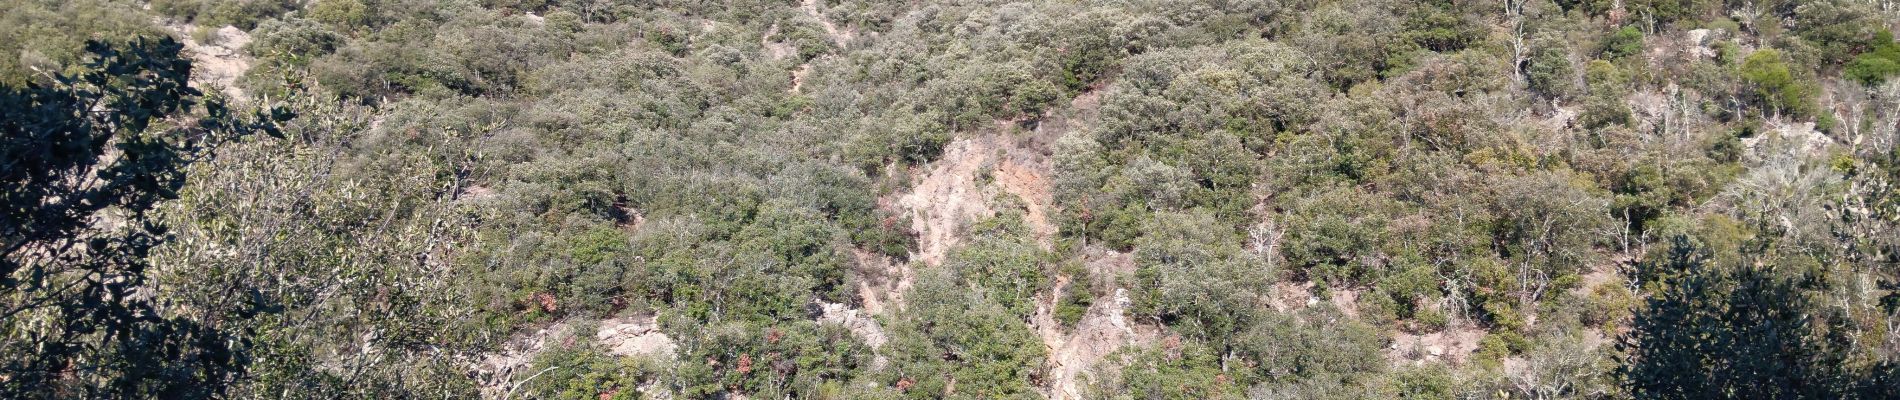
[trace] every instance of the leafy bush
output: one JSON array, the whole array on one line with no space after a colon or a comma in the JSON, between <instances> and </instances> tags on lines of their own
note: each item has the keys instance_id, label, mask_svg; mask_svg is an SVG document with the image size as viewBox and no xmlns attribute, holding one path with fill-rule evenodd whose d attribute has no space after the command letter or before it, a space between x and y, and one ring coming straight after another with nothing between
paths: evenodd
<instances>
[{"instance_id":1,"label":"leafy bush","mask_svg":"<svg viewBox=\"0 0 1900 400\"><path fill-rule=\"evenodd\" d=\"M301 2L293 0L245 0L223 1L189 0L155 0L151 5L153 10L168 16L203 26L218 27L229 25L248 31L256 27L260 22L281 16L297 9Z\"/></svg>"},{"instance_id":2,"label":"leafy bush","mask_svg":"<svg viewBox=\"0 0 1900 400\"><path fill-rule=\"evenodd\" d=\"M978 295L1003 307L1016 316L1026 319L1035 311L1035 299L1050 283L1048 277L1054 269L1044 267L1044 255L1028 234L1019 214L1007 213L1001 216L981 223L972 229L972 235L978 237L973 242L954 251L944 260L943 267L948 268L964 286L974 289Z\"/></svg>"},{"instance_id":3,"label":"leafy bush","mask_svg":"<svg viewBox=\"0 0 1900 400\"><path fill-rule=\"evenodd\" d=\"M1628 80L1623 71L1607 61L1595 60L1586 65L1586 80L1590 93L1586 99L1580 122L1586 128L1600 128L1612 125L1630 125L1633 121L1633 117L1627 105L1622 99L1627 92Z\"/></svg>"},{"instance_id":4,"label":"leafy bush","mask_svg":"<svg viewBox=\"0 0 1900 400\"><path fill-rule=\"evenodd\" d=\"M1254 323L1262 314L1264 292L1276 273L1265 268L1259 259L1233 245L1234 232L1204 212L1184 213L1161 213L1144 228L1145 234L1135 244L1136 269L1131 296L1134 301L1132 313L1159 318L1182 336L1206 341L1222 352L1232 345L1232 338Z\"/></svg>"},{"instance_id":5,"label":"leafy bush","mask_svg":"<svg viewBox=\"0 0 1900 400\"><path fill-rule=\"evenodd\" d=\"M1033 380L1043 374L1044 346L1026 324L997 322L1021 320L1001 305L975 292L967 290L948 274L925 270L910 295L912 309L892 325L892 338L885 348L893 362L880 382L898 387L906 398L1030 398L1035 396Z\"/></svg>"},{"instance_id":6,"label":"leafy bush","mask_svg":"<svg viewBox=\"0 0 1900 400\"><path fill-rule=\"evenodd\" d=\"M1220 356L1204 345L1171 339L1169 343L1157 348L1144 348L1137 350L1125 350L1126 365L1118 375L1110 375L1120 379L1097 382L1090 395L1106 397L1118 394L1137 396L1141 398L1201 398L1228 399L1243 398L1246 386L1222 369Z\"/></svg>"},{"instance_id":7,"label":"leafy bush","mask_svg":"<svg viewBox=\"0 0 1900 400\"><path fill-rule=\"evenodd\" d=\"M1645 35L1634 26L1625 26L1603 39L1602 52L1607 58L1618 58L1641 54L1643 50Z\"/></svg>"},{"instance_id":8,"label":"leafy bush","mask_svg":"<svg viewBox=\"0 0 1900 400\"><path fill-rule=\"evenodd\" d=\"M0 3L0 29L0 61L0 84L19 86L29 83L49 83L52 74L81 74L87 54L85 44L89 41L123 42L142 37L155 38L165 34L162 28L152 25L149 17L141 13L136 4L103 0L46 1L8 0Z\"/></svg>"},{"instance_id":9,"label":"leafy bush","mask_svg":"<svg viewBox=\"0 0 1900 400\"><path fill-rule=\"evenodd\" d=\"M687 339L681 359L694 362L683 362L677 368L681 395L697 397L713 397L730 393L745 393L765 396L805 398L836 390L835 386L854 380L871 362L871 350L846 329L836 325L821 325L808 320L767 325L729 323L693 329L692 333L679 336Z\"/></svg>"},{"instance_id":10,"label":"leafy bush","mask_svg":"<svg viewBox=\"0 0 1900 400\"><path fill-rule=\"evenodd\" d=\"M1864 52L1871 46L1881 45L1874 30L1882 25L1864 5L1839 0L1823 0L1810 2L1790 3L1792 10L1791 30L1805 43L1815 47L1822 62L1827 66L1836 66L1857 54ZM1892 43L1890 34L1885 43Z\"/></svg>"},{"instance_id":11,"label":"leafy bush","mask_svg":"<svg viewBox=\"0 0 1900 400\"><path fill-rule=\"evenodd\" d=\"M0 84L0 154L10 161L0 166L0 227L6 245L0 249L0 325L0 361L10 377L0 384L0 398L48 398L78 396L141 397L216 397L225 394L232 381L243 376L252 360L245 355L243 323L273 309L257 302L227 301L222 306L184 311L170 305L190 298L176 291L160 292L155 279L162 274L150 256L172 236L156 211L163 201L177 199L193 164L212 158L216 147L256 134L283 137L278 125L294 116L281 109L245 116L216 99L200 104L200 92L187 86L191 65L183 56L184 44L168 38L118 43L87 41L83 73L57 76L55 86ZM226 296L236 296L255 279L245 276L228 281ZM117 227L100 227L98 222L109 217Z\"/></svg>"},{"instance_id":12,"label":"leafy bush","mask_svg":"<svg viewBox=\"0 0 1900 400\"><path fill-rule=\"evenodd\" d=\"M1837 327L1823 325L1837 320L1816 318L1804 312L1806 298L1796 284L1770 268L1754 265L1708 265L1708 253L1680 237L1674 238L1664 261L1642 267L1663 271L1663 291L1648 299L1622 342L1631 350L1619 372L1634 395L1675 396L1719 390L1738 390L1770 397L1806 396L1841 397L1887 389L1873 379L1884 373L1853 371L1841 352L1847 344Z\"/></svg>"},{"instance_id":13,"label":"leafy bush","mask_svg":"<svg viewBox=\"0 0 1900 400\"><path fill-rule=\"evenodd\" d=\"M1435 6L1418 7L1406 21L1406 36L1420 47L1439 52L1450 52L1463 49L1479 39L1482 34L1480 26L1458 14L1441 9Z\"/></svg>"},{"instance_id":14,"label":"leafy bush","mask_svg":"<svg viewBox=\"0 0 1900 400\"><path fill-rule=\"evenodd\" d=\"M1341 188L1320 192L1293 205L1290 210L1283 254L1292 265L1303 268L1309 279L1335 285L1357 285L1377 282L1389 273L1384 269L1391 255L1383 245L1389 241L1388 226L1391 212L1399 206L1384 196Z\"/></svg>"},{"instance_id":15,"label":"leafy bush","mask_svg":"<svg viewBox=\"0 0 1900 400\"><path fill-rule=\"evenodd\" d=\"M1575 92L1575 70L1570 59L1568 44L1556 37L1544 37L1532 42L1532 51L1526 67L1526 78L1531 89L1548 97L1555 98L1566 98Z\"/></svg>"},{"instance_id":16,"label":"leafy bush","mask_svg":"<svg viewBox=\"0 0 1900 400\"><path fill-rule=\"evenodd\" d=\"M344 42L344 37L333 31L329 27L308 19L292 17L286 20L271 19L260 23L252 33L255 40L244 49L255 57L276 60L296 66L304 66L316 58L329 54Z\"/></svg>"},{"instance_id":17,"label":"leafy bush","mask_svg":"<svg viewBox=\"0 0 1900 400\"><path fill-rule=\"evenodd\" d=\"M657 378L663 366L649 359L626 359L602 353L588 347L578 345L550 349L536 356L527 369L538 375L513 388L509 394L533 398L560 399L569 400L636 399L643 397L635 388Z\"/></svg>"},{"instance_id":18,"label":"leafy bush","mask_svg":"<svg viewBox=\"0 0 1900 400\"><path fill-rule=\"evenodd\" d=\"M1842 75L1869 86L1875 86L1883 83L1886 79L1895 75L1900 75L1900 43L1895 43L1892 33L1884 30L1875 36L1873 50L1856 56L1847 65Z\"/></svg>"},{"instance_id":19,"label":"leafy bush","mask_svg":"<svg viewBox=\"0 0 1900 400\"><path fill-rule=\"evenodd\" d=\"M1757 50L1745 58L1740 68L1741 79L1750 86L1746 94L1760 107L1775 113L1787 113L1794 116L1812 116L1817 110L1814 98L1817 88L1812 83L1797 77L1784 60L1781 52L1771 49Z\"/></svg>"},{"instance_id":20,"label":"leafy bush","mask_svg":"<svg viewBox=\"0 0 1900 400\"><path fill-rule=\"evenodd\" d=\"M1094 295L1085 287L1070 287L1057 303L1054 312L1054 318L1064 326L1073 328L1084 317L1094 301Z\"/></svg>"},{"instance_id":21,"label":"leafy bush","mask_svg":"<svg viewBox=\"0 0 1900 400\"><path fill-rule=\"evenodd\" d=\"M1379 351L1386 339L1385 333L1362 322L1346 319L1328 319L1322 314L1314 313L1301 316L1275 315L1254 325L1239 340L1236 353L1248 360L1252 376L1264 382L1263 386L1307 390L1310 397L1327 393L1334 396L1352 397L1348 393L1367 390L1372 381L1368 377L1384 372L1388 367ZM1316 321L1336 321L1322 324Z\"/></svg>"}]
</instances>

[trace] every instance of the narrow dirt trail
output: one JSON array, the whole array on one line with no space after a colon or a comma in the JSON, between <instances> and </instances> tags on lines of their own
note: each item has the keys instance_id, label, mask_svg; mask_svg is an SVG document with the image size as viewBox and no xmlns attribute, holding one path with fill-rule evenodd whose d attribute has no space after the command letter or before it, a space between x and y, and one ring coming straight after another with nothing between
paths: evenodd
<instances>
[{"instance_id":1,"label":"narrow dirt trail","mask_svg":"<svg viewBox=\"0 0 1900 400\"><path fill-rule=\"evenodd\" d=\"M1158 327L1136 325L1127 320L1126 313L1131 301L1125 289L1117 287L1111 292L1094 296L1088 310L1072 329L1066 329L1053 317L1057 301L1072 291L1089 291L1089 277L1078 282L1065 276L1060 278L1053 291L1038 300L1036 313L1032 318L1032 327L1048 348L1049 386L1045 389L1052 400L1083 398L1079 384L1111 355L1123 348L1155 344L1162 333ZM1090 249L1085 257L1089 276L1107 279L1133 273L1134 263L1132 255L1103 249Z\"/></svg>"},{"instance_id":2,"label":"narrow dirt trail","mask_svg":"<svg viewBox=\"0 0 1900 400\"><path fill-rule=\"evenodd\" d=\"M765 55L772 60L781 60L794 54L796 50L792 45L785 43L772 41L773 36L778 35L780 27L776 23L768 27L768 30L761 35L760 40L760 46L765 51Z\"/></svg>"},{"instance_id":3,"label":"narrow dirt trail","mask_svg":"<svg viewBox=\"0 0 1900 400\"><path fill-rule=\"evenodd\" d=\"M846 47L850 40L855 37L855 32L847 28L842 30L820 12L820 6L816 0L801 0L801 7L808 15L816 19L821 25L830 39L841 47Z\"/></svg>"},{"instance_id":4,"label":"narrow dirt trail","mask_svg":"<svg viewBox=\"0 0 1900 400\"><path fill-rule=\"evenodd\" d=\"M538 371L530 370L534 359L544 351L571 346L579 343L578 338L587 333L577 331L577 322L564 320L550 324L530 332L519 334L503 343L498 352L482 355L478 359L470 360L470 367L483 398L500 398L536 375ZM678 347L674 340L659 330L656 317L651 314L597 320L598 328L593 335L595 342L604 347L610 355L621 357L645 357L660 360L673 360Z\"/></svg>"},{"instance_id":5,"label":"narrow dirt trail","mask_svg":"<svg viewBox=\"0 0 1900 400\"><path fill-rule=\"evenodd\" d=\"M942 157L914 180L910 191L897 198L895 204L908 212L913 228L919 234L917 254L913 257L931 267L939 266L950 249L963 242L965 224L995 215L988 202L994 195L994 188L976 181L980 172L990 168L1001 145L999 138L994 135L984 135L979 137L957 139L947 145Z\"/></svg>"},{"instance_id":6,"label":"narrow dirt trail","mask_svg":"<svg viewBox=\"0 0 1900 400\"><path fill-rule=\"evenodd\" d=\"M930 266L940 265L947 252L963 240L963 225L996 215L990 202L999 194L1008 194L1020 199L1024 207L1025 221L1036 240L1046 249L1051 248L1058 229L1054 221L1053 174L1054 143L1062 136L1076 130L1077 123L1091 116L1099 106L1102 91L1093 89L1076 96L1066 108L1048 113L1025 135L1020 129L1022 121L997 119L990 128L952 141L939 159L914 178L910 191L900 195L890 202L911 218L913 228L919 235L918 259ZM984 176L991 178L989 182L978 182Z\"/></svg>"},{"instance_id":7,"label":"narrow dirt trail","mask_svg":"<svg viewBox=\"0 0 1900 400\"><path fill-rule=\"evenodd\" d=\"M851 252L857 267L854 272L857 276L857 289L864 311L873 315L884 315L887 310L900 309L905 304L904 295L912 285L914 274L909 265L894 262L891 258L862 249L854 248Z\"/></svg>"},{"instance_id":8,"label":"narrow dirt trail","mask_svg":"<svg viewBox=\"0 0 1900 400\"><path fill-rule=\"evenodd\" d=\"M911 258L930 268L941 266L947 254L969 239L967 225L997 215L999 197L1012 197L1022 206L1025 225L1043 249L1052 249L1058 229L1054 221L1057 210L1053 196L1053 143L1093 118L1104 94L1099 85L1073 98L1068 106L1046 113L1026 132L1024 120L996 120L991 127L955 138L937 161L913 171L910 190L890 195L882 203L908 217L919 241ZM1050 377L1043 391L1055 400L1081 398L1080 384L1114 352L1127 347L1157 343L1161 329L1132 323L1125 317L1130 300L1126 291L1113 281L1117 277L1133 273L1134 263L1132 255L1098 248L1085 251L1084 261L1089 272L1080 276L1056 276L1053 289L1038 296L1036 310L1028 324L1047 348ZM1054 317L1058 301L1073 291L1091 292L1092 301L1080 320L1072 327L1065 327ZM890 308L889 299L900 299L906 282L900 277L896 285L865 292L867 308ZM908 268L892 268L891 273L908 276ZM1091 288L1105 288L1104 292L1092 293Z\"/></svg>"},{"instance_id":9,"label":"narrow dirt trail","mask_svg":"<svg viewBox=\"0 0 1900 400\"><path fill-rule=\"evenodd\" d=\"M192 35L199 27L189 24L178 24L160 20L159 24L174 32L180 38L193 62L193 70L190 82L192 86L202 89L215 89L231 99L247 99L247 93L236 85L236 80L247 72L255 61L242 50L253 40L248 33L233 26L227 26L211 31L209 43L201 43Z\"/></svg>"},{"instance_id":10,"label":"narrow dirt trail","mask_svg":"<svg viewBox=\"0 0 1900 400\"><path fill-rule=\"evenodd\" d=\"M821 13L817 0L802 0L800 8L809 16L815 19L826 32L827 37L841 49L848 48L849 43L855 36L855 31L848 28L840 28ZM774 60L781 59L789 55L794 51L790 45L782 43L772 43L767 40L778 32L779 26L774 23L761 39L762 45L767 51L768 55ZM800 64L791 74L791 86L787 91L795 94L800 93L806 78L812 70L812 65L808 62Z\"/></svg>"},{"instance_id":11,"label":"narrow dirt trail","mask_svg":"<svg viewBox=\"0 0 1900 400\"><path fill-rule=\"evenodd\" d=\"M792 72L791 79L791 86L788 91L795 94L797 93L801 93L801 89L806 78L809 74L812 68L812 66L808 63L800 65L797 69Z\"/></svg>"},{"instance_id":12,"label":"narrow dirt trail","mask_svg":"<svg viewBox=\"0 0 1900 400\"><path fill-rule=\"evenodd\" d=\"M821 315L818 319L818 323L833 324L844 327L870 347L873 355L872 369L880 369L888 364L888 359L880 353L884 344L888 342L888 336L880 324L866 311L853 308L845 304L820 302Z\"/></svg>"},{"instance_id":13,"label":"narrow dirt trail","mask_svg":"<svg viewBox=\"0 0 1900 400\"><path fill-rule=\"evenodd\" d=\"M1051 248L1057 229L1053 222L1049 209L1053 201L1052 186L1048 178L1052 171L1045 158L1029 157L1025 158L1011 157L999 161L994 172L995 182L1002 190L1023 200L1025 207L1024 221L1040 245L1046 249Z\"/></svg>"}]
</instances>

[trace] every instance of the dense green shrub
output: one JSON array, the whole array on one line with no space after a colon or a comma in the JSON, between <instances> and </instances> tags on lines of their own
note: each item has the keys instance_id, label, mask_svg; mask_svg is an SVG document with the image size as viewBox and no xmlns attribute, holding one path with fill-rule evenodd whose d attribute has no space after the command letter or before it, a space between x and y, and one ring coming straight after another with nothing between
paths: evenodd
<instances>
[{"instance_id":1,"label":"dense green shrub","mask_svg":"<svg viewBox=\"0 0 1900 400\"><path fill-rule=\"evenodd\" d=\"M1500 248L1500 255L1517 262L1532 264L1548 281L1580 273L1581 266L1594 262L1594 252L1590 251L1611 227L1608 218L1609 201L1594 193L1594 189L1574 175L1563 173L1547 173L1504 179L1499 187L1493 213L1499 218L1492 232Z\"/></svg>"},{"instance_id":2,"label":"dense green shrub","mask_svg":"<svg viewBox=\"0 0 1900 400\"><path fill-rule=\"evenodd\" d=\"M1623 100L1629 80L1621 69L1604 60L1596 60L1587 64L1585 72L1589 95L1584 101L1584 109L1579 117L1581 124L1587 128L1601 128L1613 125L1628 125L1633 122L1633 117L1627 105Z\"/></svg>"},{"instance_id":3,"label":"dense green shrub","mask_svg":"<svg viewBox=\"0 0 1900 400\"><path fill-rule=\"evenodd\" d=\"M1292 265L1304 268L1309 279L1335 284L1361 284L1378 281L1388 272L1383 269L1390 256L1381 246L1389 240L1387 229L1391 211L1396 205L1382 196L1346 190L1329 190L1294 205L1289 211L1289 226L1284 246L1285 257Z\"/></svg>"},{"instance_id":4,"label":"dense green shrub","mask_svg":"<svg viewBox=\"0 0 1900 400\"><path fill-rule=\"evenodd\" d=\"M1763 49L1755 52L1747 56L1740 67L1740 77L1750 88L1745 94L1759 107L1775 114L1785 113L1793 116L1802 117L1812 116L1817 111L1814 97L1817 90L1814 84L1797 75L1784 60L1781 52L1773 49Z\"/></svg>"},{"instance_id":5,"label":"dense green shrub","mask_svg":"<svg viewBox=\"0 0 1900 400\"><path fill-rule=\"evenodd\" d=\"M1624 11L1631 15L1654 20L1655 22L1671 24L1698 20L1712 14L1718 14L1723 5L1720 1L1706 0L1633 0L1622 4ZM1597 6L1602 10L1608 7Z\"/></svg>"},{"instance_id":6,"label":"dense green shrub","mask_svg":"<svg viewBox=\"0 0 1900 400\"><path fill-rule=\"evenodd\" d=\"M1095 294L1083 286L1072 286L1067 289L1057 304L1053 315L1063 326L1073 328L1086 314L1093 303Z\"/></svg>"},{"instance_id":7,"label":"dense green shrub","mask_svg":"<svg viewBox=\"0 0 1900 400\"><path fill-rule=\"evenodd\" d=\"M677 368L681 394L696 397L736 392L778 397L822 397L822 393L833 392L865 370L871 361L871 350L844 328L834 325L821 325L808 320L762 327L741 323L727 323L697 328L685 336L688 350L679 358L693 362L682 362Z\"/></svg>"},{"instance_id":8,"label":"dense green shrub","mask_svg":"<svg viewBox=\"0 0 1900 400\"><path fill-rule=\"evenodd\" d=\"M1380 389L1372 378L1388 368L1379 350L1387 338L1383 332L1362 322L1327 318L1324 310L1297 315L1275 315L1252 326L1239 340L1235 353L1248 361L1250 374L1263 382L1257 387L1283 396L1337 398L1371 396Z\"/></svg>"},{"instance_id":9,"label":"dense green shrub","mask_svg":"<svg viewBox=\"0 0 1900 400\"><path fill-rule=\"evenodd\" d=\"M1557 37L1542 37L1532 42L1532 49L1525 72L1530 89L1550 98L1565 98L1571 95L1577 90L1575 86L1576 74L1570 56L1568 44Z\"/></svg>"},{"instance_id":10,"label":"dense green shrub","mask_svg":"<svg viewBox=\"0 0 1900 400\"><path fill-rule=\"evenodd\" d=\"M1134 301L1132 313L1161 319L1180 335L1209 342L1217 351L1228 351L1234 337L1253 324L1262 314L1264 292L1277 273L1266 268L1255 255L1244 252L1234 244L1234 232L1204 212L1160 213L1143 229L1146 234L1135 243L1136 269L1131 296Z\"/></svg>"},{"instance_id":11,"label":"dense green shrub","mask_svg":"<svg viewBox=\"0 0 1900 400\"><path fill-rule=\"evenodd\" d=\"M911 295L911 309L892 325L892 340L885 348L892 362L891 367L881 374L880 384L897 386L906 398L1035 398L1034 379L1043 375L1045 348L1027 325L997 322L1020 320L1007 309L977 292L967 290L944 270L923 271Z\"/></svg>"},{"instance_id":12,"label":"dense green shrub","mask_svg":"<svg viewBox=\"0 0 1900 400\"><path fill-rule=\"evenodd\" d=\"M957 250L944 259L943 266L951 270L960 282L973 289L989 301L1000 305L1016 316L1026 318L1035 311L1034 301L1049 284L1053 269L1044 266L1045 256L1030 237L1018 213L1006 213L1001 216L979 223L971 232L979 238Z\"/></svg>"},{"instance_id":13,"label":"dense green shrub","mask_svg":"<svg viewBox=\"0 0 1900 400\"><path fill-rule=\"evenodd\" d=\"M329 0L317 2L307 9L307 13L311 19L328 24L340 30L347 31L370 28L374 26L370 23L373 15L370 4L377 4L381 2L366 3L362 0Z\"/></svg>"},{"instance_id":14,"label":"dense green shrub","mask_svg":"<svg viewBox=\"0 0 1900 400\"><path fill-rule=\"evenodd\" d=\"M1617 58L1641 54L1644 49L1645 34L1633 26L1627 26L1614 32L1603 39L1601 52L1607 58Z\"/></svg>"},{"instance_id":15,"label":"dense green shrub","mask_svg":"<svg viewBox=\"0 0 1900 400\"><path fill-rule=\"evenodd\" d=\"M253 56L263 59L276 60L296 66L306 66L310 61L328 54L333 51L344 41L343 37L326 26L311 20L299 18L291 18L286 20L271 19L261 23L251 33L255 40L244 49Z\"/></svg>"},{"instance_id":16,"label":"dense green shrub","mask_svg":"<svg viewBox=\"0 0 1900 400\"><path fill-rule=\"evenodd\" d=\"M1895 75L1900 75L1900 43L1895 43L1892 33L1884 30L1875 35L1871 50L1856 56L1846 65L1843 76L1860 82L1869 86L1874 86L1883 83L1886 79Z\"/></svg>"},{"instance_id":17,"label":"dense green shrub","mask_svg":"<svg viewBox=\"0 0 1900 400\"><path fill-rule=\"evenodd\" d=\"M1393 383L1392 391L1396 392L1400 398L1411 399L1452 399L1457 397L1457 383L1451 375L1451 371L1447 368L1436 366L1425 366L1399 371Z\"/></svg>"},{"instance_id":18,"label":"dense green shrub","mask_svg":"<svg viewBox=\"0 0 1900 400\"><path fill-rule=\"evenodd\" d=\"M83 71L86 41L90 40L125 41L138 37L156 37L164 34L161 27L153 26L147 16L143 15L135 4L100 0L57 1L9 0L0 3L0 37L0 65L0 83L18 86L28 83L49 83L54 74L71 74Z\"/></svg>"},{"instance_id":19,"label":"dense green shrub","mask_svg":"<svg viewBox=\"0 0 1900 400\"><path fill-rule=\"evenodd\" d=\"M1124 356L1127 366L1120 371L1119 380L1098 382L1089 395L1107 398L1118 395L1140 398L1187 398L1232 399L1244 398L1246 386L1221 368L1220 356L1204 345L1176 340L1159 348L1130 350Z\"/></svg>"},{"instance_id":20,"label":"dense green shrub","mask_svg":"<svg viewBox=\"0 0 1900 400\"><path fill-rule=\"evenodd\" d=\"M548 350L538 355L530 364L530 368L538 374L535 378L521 382L520 386L511 389L513 395L535 398L579 400L622 399L637 399L642 397L635 388L656 377L664 367L651 359L625 359L607 354L603 354L580 343L570 346L564 346Z\"/></svg>"},{"instance_id":21,"label":"dense green shrub","mask_svg":"<svg viewBox=\"0 0 1900 400\"><path fill-rule=\"evenodd\" d=\"M1821 62L1828 67L1836 66L1880 43L1875 40L1875 30L1881 28L1881 23L1874 20L1864 5L1835 0L1824 0L1808 2L1793 2L1791 30L1807 44L1815 47Z\"/></svg>"},{"instance_id":22,"label":"dense green shrub","mask_svg":"<svg viewBox=\"0 0 1900 400\"><path fill-rule=\"evenodd\" d=\"M220 100L200 100L202 93L187 86L191 67L181 42L168 38L119 42L86 41L83 73L56 75L53 86L0 84L0 154L10 161L0 166L0 180L9 183L0 193L0 301L0 332L0 367L9 378L0 383L0 396L18 398L99 397L215 397L227 394L230 382L244 375L252 360L244 354L249 335L239 325L273 309L257 302L226 302L221 306L185 311L171 305L192 298L178 291L160 292L156 287L164 274L151 255L173 237L157 210L164 201L177 199L194 164L214 158L217 147L253 136L283 137L279 125L295 116L280 108L245 116ZM262 279L239 275L226 283L230 296ZM118 227L98 226L108 218Z\"/></svg>"},{"instance_id":23,"label":"dense green shrub","mask_svg":"<svg viewBox=\"0 0 1900 400\"><path fill-rule=\"evenodd\" d=\"M302 4L292 0L245 0L223 1L187 0L158 0L151 3L152 9L160 13L183 21L211 27L234 26L246 30L252 29L265 20L281 16L297 9Z\"/></svg>"},{"instance_id":24,"label":"dense green shrub","mask_svg":"<svg viewBox=\"0 0 1900 400\"><path fill-rule=\"evenodd\" d=\"M1842 327L1825 325L1840 321L1808 314L1800 284L1772 268L1759 265L1709 265L1709 254L1681 237L1674 238L1663 261L1642 266L1664 277L1662 291L1649 298L1631 325L1635 330L1621 339L1630 352L1619 373L1633 395L1676 396L1734 389L1769 397L1838 397L1878 393L1892 388L1876 379L1891 372L1854 370L1843 351L1850 346Z\"/></svg>"},{"instance_id":25,"label":"dense green shrub","mask_svg":"<svg viewBox=\"0 0 1900 400\"><path fill-rule=\"evenodd\" d=\"M951 138L951 133L940 117L927 114L897 116L883 123L866 125L847 146L846 153L861 170L874 174L883 171L890 164L895 163L899 166L921 165L937 159Z\"/></svg>"},{"instance_id":26,"label":"dense green shrub","mask_svg":"<svg viewBox=\"0 0 1900 400\"><path fill-rule=\"evenodd\" d=\"M1478 24L1465 18L1461 15L1435 6L1417 7L1405 23L1405 35L1419 46L1432 51L1443 52L1450 52L1463 49L1479 39L1481 35L1481 29Z\"/></svg>"}]
</instances>

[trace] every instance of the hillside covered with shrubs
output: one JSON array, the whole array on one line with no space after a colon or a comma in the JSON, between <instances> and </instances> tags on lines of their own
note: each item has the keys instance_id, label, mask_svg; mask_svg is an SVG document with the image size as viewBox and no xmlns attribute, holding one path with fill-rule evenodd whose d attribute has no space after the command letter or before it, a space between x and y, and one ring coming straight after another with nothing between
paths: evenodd
<instances>
[{"instance_id":1,"label":"hillside covered with shrubs","mask_svg":"<svg viewBox=\"0 0 1900 400\"><path fill-rule=\"evenodd\" d=\"M0 398L1073 399L1341 399L1892 398L1900 393L1900 91L1900 6L1875 0L1115 0L1107 1L615 0L0 0Z\"/></svg>"}]
</instances>

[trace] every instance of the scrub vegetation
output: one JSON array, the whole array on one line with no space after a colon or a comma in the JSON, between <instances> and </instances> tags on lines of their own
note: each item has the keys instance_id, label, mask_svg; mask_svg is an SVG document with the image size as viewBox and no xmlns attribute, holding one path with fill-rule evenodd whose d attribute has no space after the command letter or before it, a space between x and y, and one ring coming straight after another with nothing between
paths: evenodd
<instances>
[{"instance_id":1,"label":"scrub vegetation","mask_svg":"<svg viewBox=\"0 0 1900 400\"><path fill-rule=\"evenodd\" d=\"M1114 1L612 0L0 0L0 398L303 398L1216 399L1241 398L1891 398L1900 390L1900 47L1900 10L1861 0L1118 0Z\"/></svg>"}]
</instances>

